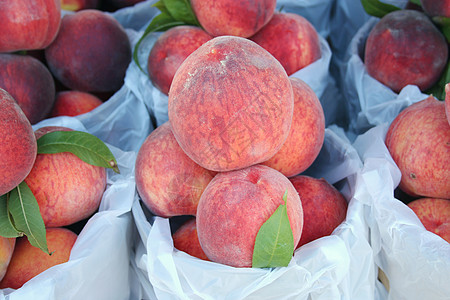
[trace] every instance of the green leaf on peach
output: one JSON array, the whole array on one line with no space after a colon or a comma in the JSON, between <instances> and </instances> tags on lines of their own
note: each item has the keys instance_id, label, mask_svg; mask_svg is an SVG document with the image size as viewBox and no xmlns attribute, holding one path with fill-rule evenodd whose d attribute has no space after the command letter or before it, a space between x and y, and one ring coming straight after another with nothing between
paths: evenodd
<instances>
[{"instance_id":1,"label":"green leaf on peach","mask_svg":"<svg viewBox=\"0 0 450 300\"><path fill-rule=\"evenodd\" d=\"M266 268L283 267L288 265L292 258L294 250L294 240L292 231L287 213L286 201L287 197L287 190L283 196L284 204L280 205L265 223L260 228L256 237L252 260L252 267L257 268Z\"/></svg>"},{"instance_id":2,"label":"green leaf on peach","mask_svg":"<svg viewBox=\"0 0 450 300\"><path fill-rule=\"evenodd\" d=\"M22 236L20 235L24 235L16 229L13 224L12 216L11 215L8 208L9 193L5 194L0 196L0 236L2 236L8 238L12 238Z\"/></svg>"},{"instance_id":3,"label":"green leaf on peach","mask_svg":"<svg viewBox=\"0 0 450 300\"><path fill-rule=\"evenodd\" d=\"M175 20L184 22L188 24L199 26L199 23L193 11L189 0L162 0L162 1L165 5L166 8L170 14Z\"/></svg>"},{"instance_id":4,"label":"green leaf on peach","mask_svg":"<svg viewBox=\"0 0 450 300\"><path fill-rule=\"evenodd\" d=\"M49 254L46 238L46 231L44 222L40 213L38 204L36 199L26 183L25 180L10 192L10 196L8 200L9 211L13 218L15 226L19 232L23 232L27 237L30 244L40 249L46 253Z\"/></svg>"},{"instance_id":5,"label":"green leaf on peach","mask_svg":"<svg viewBox=\"0 0 450 300\"><path fill-rule=\"evenodd\" d=\"M390 4L384 3L378 0L361 0L361 3L363 7L367 14L380 18L381 18L385 15L393 11L400 10L400 8Z\"/></svg>"},{"instance_id":6,"label":"green leaf on peach","mask_svg":"<svg viewBox=\"0 0 450 300\"><path fill-rule=\"evenodd\" d=\"M102 140L91 134L80 131L53 131L55 132L50 132L40 137L37 141L38 151L37 149L38 154L48 154L65 152L69 152L75 155L85 162L91 165L113 169L116 173L120 173L118 168L117 161L109 149Z\"/></svg>"}]
</instances>

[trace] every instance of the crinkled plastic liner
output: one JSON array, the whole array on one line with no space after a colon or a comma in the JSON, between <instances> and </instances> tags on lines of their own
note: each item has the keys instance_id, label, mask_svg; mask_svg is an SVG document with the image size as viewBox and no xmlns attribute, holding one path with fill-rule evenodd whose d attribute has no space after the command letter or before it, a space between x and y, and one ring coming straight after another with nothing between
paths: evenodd
<instances>
[{"instance_id":1,"label":"crinkled plastic liner","mask_svg":"<svg viewBox=\"0 0 450 300\"><path fill-rule=\"evenodd\" d=\"M354 144L364 162L364 168L361 176L365 189L355 194L355 198L364 203L364 214L370 229L370 243L373 250L376 264L386 275L389 281L390 289L387 299L419 299L449 299L450 291L450 244L435 234L426 230L412 210L402 202L394 197L394 190L400 181L401 173L391 157L384 143L385 138L388 128L388 124L381 124L371 129L357 138Z\"/></svg>"},{"instance_id":2,"label":"crinkled plastic liner","mask_svg":"<svg viewBox=\"0 0 450 300\"><path fill-rule=\"evenodd\" d=\"M363 216L364 205L352 196L356 193L361 194L360 190L365 190L357 180L362 165L358 155L339 128L326 129L325 142L321 152L311 168L305 174L317 177L322 177L337 185L349 201L349 206L346 220L329 236L318 239L299 248L287 267L270 269L237 268L198 259L173 248L169 219L152 216L139 202L135 202L132 209L140 238L136 240L136 256L133 265L139 275L142 286L141 292L144 299L210 299L383 299L387 291L376 278L377 272L373 259L373 253L369 243L369 231Z\"/></svg>"},{"instance_id":3,"label":"crinkled plastic liner","mask_svg":"<svg viewBox=\"0 0 450 300\"><path fill-rule=\"evenodd\" d=\"M103 195L99 209L87 222L81 231L72 249L69 261L51 268L34 277L17 290L9 289L0 290L0 299L91 299L129 299L131 288L129 279L132 275L129 264L129 259L132 255L131 251L132 237L132 221L131 208L136 194L135 190L134 173L135 152L125 152L113 146L107 144L117 161L121 173L117 174L111 170L107 169L107 187ZM82 131L87 131L82 123L73 117L59 117L43 121L33 126L34 130L44 126L63 126Z\"/></svg>"}]
</instances>

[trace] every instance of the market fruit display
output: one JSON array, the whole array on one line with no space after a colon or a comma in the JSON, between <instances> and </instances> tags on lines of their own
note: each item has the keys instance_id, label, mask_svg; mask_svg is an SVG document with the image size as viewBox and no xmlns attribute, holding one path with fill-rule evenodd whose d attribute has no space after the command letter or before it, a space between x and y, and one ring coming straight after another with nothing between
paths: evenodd
<instances>
[{"instance_id":1,"label":"market fruit display","mask_svg":"<svg viewBox=\"0 0 450 300\"><path fill-rule=\"evenodd\" d=\"M33 129L29 121L20 107L11 95L7 92L0 88L0 180L0 195L4 195L18 185L29 173L35 161L37 153L37 144Z\"/></svg>"}]
</instances>

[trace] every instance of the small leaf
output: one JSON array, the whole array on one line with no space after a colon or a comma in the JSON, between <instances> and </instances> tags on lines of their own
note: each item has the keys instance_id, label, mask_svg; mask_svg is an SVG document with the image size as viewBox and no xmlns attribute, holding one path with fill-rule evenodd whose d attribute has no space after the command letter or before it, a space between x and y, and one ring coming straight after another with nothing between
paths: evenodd
<instances>
[{"instance_id":1,"label":"small leaf","mask_svg":"<svg viewBox=\"0 0 450 300\"><path fill-rule=\"evenodd\" d=\"M33 194L25 182L24 181L10 192L10 197L8 202L9 210L14 220L14 224L18 231L23 232L27 237L30 244L40 249L49 255L46 238L46 231L44 223L40 213L38 204Z\"/></svg>"},{"instance_id":2,"label":"small leaf","mask_svg":"<svg viewBox=\"0 0 450 300\"><path fill-rule=\"evenodd\" d=\"M38 150L38 154L49 154L54 153L69 152L77 156L86 163L96 166L114 169L115 173L119 173L117 162L113 155L105 143L95 136L86 132L78 131L53 131L55 132L50 132L42 136L37 140Z\"/></svg>"},{"instance_id":3,"label":"small leaf","mask_svg":"<svg viewBox=\"0 0 450 300\"><path fill-rule=\"evenodd\" d=\"M5 194L0 196L0 236L6 237L9 238L20 237L18 236L24 235L20 232L14 227L10 212L9 211L8 207L9 193Z\"/></svg>"},{"instance_id":4,"label":"small leaf","mask_svg":"<svg viewBox=\"0 0 450 300\"><path fill-rule=\"evenodd\" d=\"M443 73L437 83L432 87L426 91L425 91L427 94L431 94L438 99L442 101L445 99L445 85L450 82L450 61L449 61L444 69Z\"/></svg>"},{"instance_id":5,"label":"small leaf","mask_svg":"<svg viewBox=\"0 0 450 300\"><path fill-rule=\"evenodd\" d=\"M190 0L162 0L162 1L165 5L166 8L170 14L175 20L184 22L184 23L198 26L199 24L190 4Z\"/></svg>"},{"instance_id":6,"label":"small leaf","mask_svg":"<svg viewBox=\"0 0 450 300\"><path fill-rule=\"evenodd\" d=\"M408 1L419 6L421 6L421 0L410 0Z\"/></svg>"},{"instance_id":7,"label":"small leaf","mask_svg":"<svg viewBox=\"0 0 450 300\"><path fill-rule=\"evenodd\" d=\"M267 268L287 266L292 258L294 250L294 239L287 213L286 203L287 195L287 190L283 197L284 203L279 206L272 215L261 227L256 237L252 261L252 267L257 268Z\"/></svg>"},{"instance_id":8,"label":"small leaf","mask_svg":"<svg viewBox=\"0 0 450 300\"><path fill-rule=\"evenodd\" d=\"M390 4L384 3L378 0L361 0L361 3L367 14L380 18L381 18L385 15L393 11L400 10L400 8Z\"/></svg>"}]
</instances>

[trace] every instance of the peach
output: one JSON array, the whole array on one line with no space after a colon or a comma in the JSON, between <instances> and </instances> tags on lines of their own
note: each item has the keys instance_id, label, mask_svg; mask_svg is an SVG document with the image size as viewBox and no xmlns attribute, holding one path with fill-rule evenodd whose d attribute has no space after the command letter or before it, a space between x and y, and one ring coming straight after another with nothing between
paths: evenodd
<instances>
[{"instance_id":1,"label":"peach","mask_svg":"<svg viewBox=\"0 0 450 300\"><path fill-rule=\"evenodd\" d=\"M184 26L177 26L170 29L160 35L150 51L148 58L148 63L147 68L150 79L155 86L163 93L167 95L175 73L178 68L185 59L189 55L195 50L213 37L197 26Z\"/></svg>"},{"instance_id":2,"label":"peach","mask_svg":"<svg viewBox=\"0 0 450 300\"><path fill-rule=\"evenodd\" d=\"M448 56L448 45L443 35L424 13L414 10L397 10L386 15L373 27L368 36L365 47L364 60L368 74L390 88L395 92L399 92L406 85L416 85L423 91L434 85L438 80L447 62Z\"/></svg>"},{"instance_id":3,"label":"peach","mask_svg":"<svg viewBox=\"0 0 450 300\"><path fill-rule=\"evenodd\" d=\"M61 9L69 11L78 11L84 9L95 9L99 7L99 0L60 0L61 2Z\"/></svg>"},{"instance_id":4,"label":"peach","mask_svg":"<svg viewBox=\"0 0 450 300\"><path fill-rule=\"evenodd\" d=\"M0 288L10 288L17 289L35 276L56 265L67 262L70 257L70 253L75 242L76 242L77 236L75 233L65 228L47 228L46 231L47 245L51 255L47 254L40 249L31 245L28 241L26 237L17 238L16 245L9 265L6 273L3 279L0 283Z\"/></svg>"},{"instance_id":5,"label":"peach","mask_svg":"<svg viewBox=\"0 0 450 300\"><path fill-rule=\"evenodd\" d=\"M449 83L445 85L445 109L447 120L450 126L450 83Z\"/></svg>"},{"instance_id":6,"label":"peach","mask_svg":"<svg viewBox=\"0 0 450 300\"><path fill-rule=\"evenodd\" d=\"M64 85L70 89L88 92L106 92L118 90L123 84L126 70L131 60L131 48L129 39L124 29L115 18L97 9L87 9L66 15L62 18L60 30L56 38L45 50L45 56L50 69L54 76Z\"/></svg>"},{"instance_id":7,"label":"peach","mask_svg":"<svg viewBox=\"0 0 450 300\"><path fill-rule=\"evenodd\" d=\"M323 178L319 179L304 175L299 175L290 178L291 183L293 184L301 199L304 217L303 229L301 238L297 248L305 244L322 237L330 235L338 225L345 221L348 204L344 196L332 185Z\"/></svg>"},{"instance_id":8,"label":"peach","mask_svg":"<svg viewBox=\"0 0 450 300\"><path fill-rule=\"evenodd\" d=\"M170 122L168 121L157 128L148 136L140 148L138 152L135 164L135 179L138 192L142 200L149 210L158 216L167 217L179 215L195 215L196 213L198 202L203 191L214 176L215 172L207 170L197 164L188 157L180 147L173 135Z\"/></svg>"},{"instance_id":9,"label":"peach","mask_svg":"<svg viewBox=\"0 0 450 300\"><path fill-rule=\"evenodd\" d=\"M54 40L59 30L61 21L61 7L60 0L22 0L20 1L2 1L0 12L0 28L2 28L2 33L0 36L0 52L13 52L21 50L27 50L44 49Z\"/></svg>"},{"instance_id":10,"label":"peach","mask_svg":"<svg viewBox=\"0 0 450 300\"><path fill-rule=\"evenodd\" d=\"M302 233L303 221L302 203L298 194L291 182L281 173L269 167L262 165L255 165L240 170L218 173L204 191L200 199L197 211L197 231L200 244L207 257L212 261L235 267L251 267L255 240L260 228L282 203L284 205L283 196L287 191L287 213L294 239L294 247L298 244Z\"/></svg>"},{"instance_id":11,"label":"peach","mask_svg":"<svg viewBox=\"0 0 450 300\"><path fill-rule=\"evenodd\" d=\"M192 218L181 225L172 235L174 246L177 250L183 251L190 255L198 258L204 260L209 260L208 258L202 249L200 244L198 238L196 223L196 219Z\"/></svg>"},{"instance_id":12,"label":"peach","mask_svg":"<svg viewBox=\"0 0 450 300\"><path fill-rule=\"evenodd\" d=\"M285 142L279 151L270 159L262 163L279 171L288 177L299 174L307 169L314 161L318 155L323 145L325 133L325 118L322 106L318 98L314 92L305 82L298 78L290 77L291 82L294 94L294 110L292 123L290 132Z\"/></svg>"},{"instance_id":13,"label":"peach","mask_svg":"<svg viewBox=\"0 0 450 300\"><path fill-rule=\"evenodd\" d=\"M412 209L426 229L440 236L450 244L450 199L426 198L420 198L408 203L408 207Z\"/></svg>"},{"instance_id":14,"label":"peach","mask_svg":"<svg viewBox=\"0 0 450 300\"><path fill-rule=\"evenodd\" d=\"M61 91L56 94L55 103L51 112L51 117L62 116L75 116L83 114L89 112L103 103L99 98L92 94L85 92L71 90Z\"/></svg>"},{"instance_id":15,"label":"peach","mask_svg":"<svg viewBox=\"0 0 450 300\"><path fill-rule=\"evenodd\" d=\"M245 38L228 36L214 38L202 45L182 63L175 75L169 92L168 105L168 114L174 135L181 147L189 157L203 167L215 171L228 171L242 168L268 160L279 150L287 138L292 122L294 101L291 83L283 67L272 55L255 43Z\"/></svg>"},{"instance_id":16,"label":"peach","mask_svg":"<svg viewBox=\"0 0 450 300\"><path fill-rule=\"evenodd\" d=\"M51 154L38 154L33 167L25 180L30 189L33 193L38 203L40 211L46 227L57 227L69 225L91 216L99 207L106 185L106 172L104 168L91 165L83 161L73 154L68 152ZM47 126L39 129L35 132L37 140L46 133L54 131L67 131L71 129L65 127L53 126Z\"/></svg>"},{"instance_id":17,"label":"peach","mask_svg":"<svg viewBox=\"0 0 450 300\"><path fill-rule=\"evenodd\" d=\"M402 174L399 188L409 195L436 198L450 199L450 127L445 114L444 102L438 100L432 96L409 106L399 113L390 125L386 135L385 142L388 149L394 161L397 165Z\"/></svg>"},{"instance_id":18,"label":"peach","mask_svg":"<svg viewBox=\"0 0 450 300\"><path fill-rule=\"evenodd\" d=\"M32 125L48 117L55 100L55 83L51 73L43 63L34 57L26 55L8 54L0 54L0 86L0 87L9 92L17 102L29 120Z\"/></svg>"},{"instance_id":19,"label":"peach","mask_svg":"<svg viewBox=\"0 0 450 300\"><path fill-rule=\"evenodd\" d=\"M217 0L213 1L203 0L191 0L190 2L194 13L202 27L213 36L218 36L229 35L247 38L254 34L270 21L274 13L276 5L276 0L249 0L245 1L225 0Z\"/></svg>"},{"instance_id":20,"label":"peach","mask_svg":"<svg viewBox=\"0 0 450 300\"><path fill-rule=\"evenodd\" d=\"M11 95L4 90L0 88L0 180L0 195L5 194L14 188L22 182L31 170L35 161L37 153L37 145L32 126L20 107L15 101Z\"/></svg>"},{"instance_id":21,"label":"peach","mask_svg":"<svg viewBox=\"0 0 450 300\"><path fill-rule=\"evenodd\" d=\"M439 16L450 18L450 0L420 0L423 9L426 14L432 17Z\"/></svg>"},{"instance_id":22,"label":"peach","mask_svg":"<svg viewBox=\"0 0 450 300\"><path fill-rule=\"evenodd\" d=\"M321 51L319 37L318 33L313 25L305 18L297 14L291 13L275 13L269 23L254 35L249 38L257 43L272 54L284 67L288 75L292 74L317 60L321 57Z\"/></svg>"},{"instance_id":23,"label":"peach","mask_svg":"<svg viewBox=\"0 0 450 300\"><path fill-rule=\"evenodd\" d=\"M17 238L7 238L0 236L0 281L1 281L6 273L7 268L11 260L12 255L14 250L16 239Z\"/></svg>"}]
</instances>

